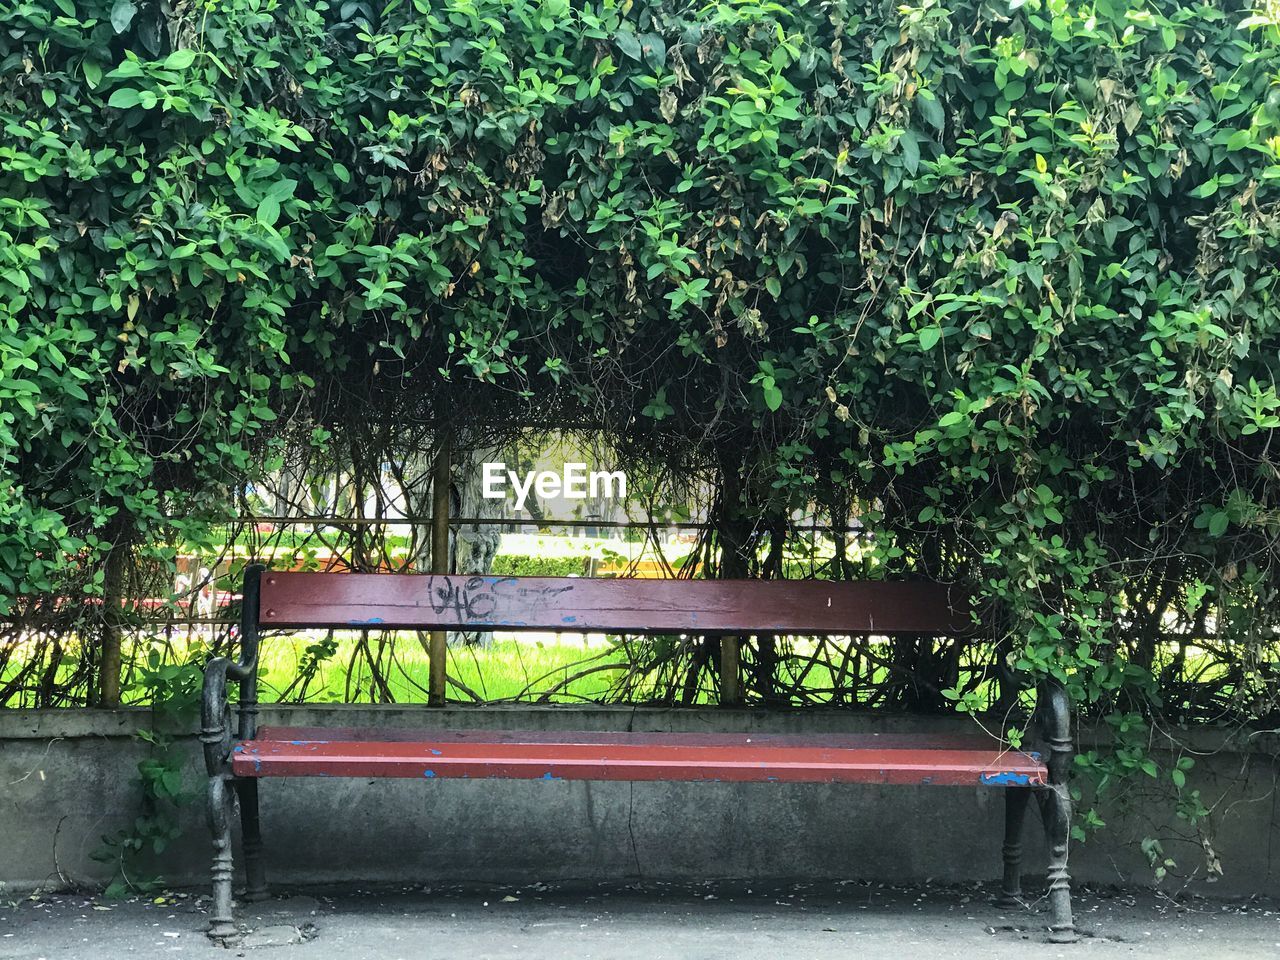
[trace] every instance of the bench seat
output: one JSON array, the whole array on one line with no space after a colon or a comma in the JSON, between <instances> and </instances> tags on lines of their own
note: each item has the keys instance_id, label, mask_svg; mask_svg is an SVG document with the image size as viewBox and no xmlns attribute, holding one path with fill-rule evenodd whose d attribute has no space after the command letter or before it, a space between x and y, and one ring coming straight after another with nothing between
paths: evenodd
<instances>
[{"instance_id":1,"label":"bench seat","mask_svg":"<svg viewBox=\"0 0 1280 960\"><path fill-rule=\"evenodd\" d=\"M862 783L963 786L1044 786L1049 772L1038 754L1012 750L983 735L922 738L914 735L641 733L582 731L405 730L263 726L254 739L234 746L231 770L236 777L295 776L580 780Z\"/></svg>"}]
</instances>

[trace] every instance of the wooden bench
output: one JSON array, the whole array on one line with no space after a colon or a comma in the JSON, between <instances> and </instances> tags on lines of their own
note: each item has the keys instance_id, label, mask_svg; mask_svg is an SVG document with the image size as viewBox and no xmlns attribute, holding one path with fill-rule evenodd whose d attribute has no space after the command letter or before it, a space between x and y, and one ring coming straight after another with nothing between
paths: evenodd
<instances>
[{"instance_id":1,"label":"wooden bench","mask_svg":"<svg viewBox=\"0 0 1280 960\"><path fill-rule=\"evenodd\" d=\"M1035 718L1040 750L1023 752L984 736L686 734L293 728L257 726L257 659L260 629L525 629L654 634L785 635L962 635L974 632L965 602L948 587L916 582L876 583L812 581L688 581L268 572L252 566L245 575L239 659L213 658L206 667L202 704L202 738L209 775L208 804L214 843L211 936L224 939L237 933L232 914L232 807L239 800L248 901L266 896L258 806L258 779L283 776L404 777L425 780L457 778L853 783L986 787L1005 790L1002 904L1021 904L1021 839L1028 800L1037 798L1049 847L1050 940L1061 943L1074 939L1067 866L1070 807L1067 778L1072 759L1068 700L1061 684L1041 684ZM232 727L227 682L240 683L237 725Z\"/></svg>"}]
</instances>

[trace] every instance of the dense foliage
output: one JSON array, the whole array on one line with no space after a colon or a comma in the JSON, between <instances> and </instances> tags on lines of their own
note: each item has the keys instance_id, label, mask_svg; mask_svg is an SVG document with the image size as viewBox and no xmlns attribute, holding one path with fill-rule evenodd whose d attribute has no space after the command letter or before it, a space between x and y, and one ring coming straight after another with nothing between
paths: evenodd
<instances>
[{"instance_id":1,"label":"dense foliage","mask_svg":"<svg viewBox=\"0 0 1280 960\"><path fill-rule=\"evenodd\" d=\"M1162 707L1178 718L1271 716L1278 484L1270 437L1280 418L1276 385L1280 82L1275 4L1100 0L658 3L605 0L206 0L0 0L0 483L0 602L7 610L70 591L109 592L111 547L158 545L168 516L193 538L292 427L317 439L413 417L540 417L603 428L632 458L719 473L722 572L776 573L790 507L813 500L877 534L871 554L837 558L835 576L922 574L974 583L1022 669L1068 676L1075 696L1128 732ZM1207 648L1225 652L1226 671L1207 704L1182 683ZM1141 752L1122 753L1106 763L1145 767Z\"/></svg>"}]
</instances>

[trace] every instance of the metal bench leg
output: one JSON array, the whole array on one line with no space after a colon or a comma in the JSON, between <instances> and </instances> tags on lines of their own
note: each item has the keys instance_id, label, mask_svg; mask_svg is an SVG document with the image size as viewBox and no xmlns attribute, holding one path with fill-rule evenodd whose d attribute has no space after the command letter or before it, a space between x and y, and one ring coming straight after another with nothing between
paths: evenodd
<instances>
[{"instance_id":1,"label":"metal bench leg","mask_svg":"<svg viewBox=\"0 0 1280 960\"><path fill-rule=\"evenodd\" d=\"M1075 942L1078 938L1073 921L1070 894L1070 883L1067 869L1069 836L1071 819L1071 804L1067 785L1059 783L1037 790L1037 801L1040 808L1049 850L1049 896L1051 915L1049 941L1056 943Z\"/></svg>"},{"instance_id":2,"label":"metal bench leg","mask_svg":"<svg viewBox=\"0 0 1280 960\"><path fill-rule=\"evenodd\" d=\"M258 783L255 778L236 780L236 787L239 795L242 832L242 843L245 860L246 880L245 900L251 902L265 900L268 896L262 852L263 846L261 837L258 798Z\"/></svg>"},{"instance_id":3,"label":"metal bench leg","mask_svg":"<svg viewBox=\"0 0 1280 960\"><path fill-rule=\"evenodd\" d=\"M208 794L208 818L213 840L214 853L212 867L213 900L209 931L210 938L222 940L238 934L232 913L232 888L233 866L231 821L230 808L232 797L225 776L214 776L209 779Z\"/></svg>"},{"instance_id":4,"label":"metal bench leg","mask_svg":"<svg viewBox=\"0 0 1280 960\"><path fill-rule=\"evenodd\" d=\"M1003 875L1001 893L996 902L996 906L1015 907L1024 905L1021 883L1022 865L1022 844L1026 811L1032 790L1025 788L1011 787L1005 789L1005 830L1002 850L1003 862Z\"/></svg>"}]
</instances>

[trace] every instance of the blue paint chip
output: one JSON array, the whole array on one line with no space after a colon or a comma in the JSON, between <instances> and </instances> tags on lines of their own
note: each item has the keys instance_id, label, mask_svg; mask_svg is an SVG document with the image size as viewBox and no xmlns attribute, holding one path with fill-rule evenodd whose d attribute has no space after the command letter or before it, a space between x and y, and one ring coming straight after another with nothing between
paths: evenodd
<instances>
[{"instance_id":1,"label":"blue paint chip","mask_svg":"<svg viewBox=\"0 0 1280 960\"><path fill-rule=\"evenodd\" d=\"M1028 774L1008 772L980 775L980 780L983 785L1004 786L1025 786L1030 784L1030 778Z\"/></svg>"},{"instance_id":2,"label":"blue paint chip","mask_svg":"<svg viewBox=\"0 0 1280 960\"><path fill-rule=\"evenodd\" d=\"M381 624L385 622L383 618L379 617L373 617L366 619L352 619L348 621L348 625L368 625Z\"/></svg>"},{"instance_id":3,"label":"blue paint chip","mask_svg":"<svg viewBox=\"0 0 1280 960\"><path fill-rule=\"evenodd\" d=\"M441 750L432 748L428 751L435 756L439 756L443 754Z\"/></svg>"},{"instance_id":4,"label":"blue paint chip","mask_svg":"<svg viewBox=\"0 0 1280 960\"><path fill-rule=\"evenodd\" d=\"M562 777L553 776L552 772L548 771L542 776L541 780L562 780Z\"/></svg>"},{"instance_id":5,"label":"blue paint chip","mask_svg":"<svg viewBox=\"0 0 1280 960\"><path fill-rule=\"evenodd\" d=\"M567 624L571 623L575 623L577 620L577 616L569 615L562 617L562 622Z\"/></svg>"},{"instance_id":6,"label":"blue paint chip","mask_svg":"<svg viewBox=\"0 0 1280 960\"><path fill-rule=\"evenodd\" d=\"M435 778L436 776L434 770L430 769L425 769L423 774L424 778Z\"/></svg>"}]
</instances>

